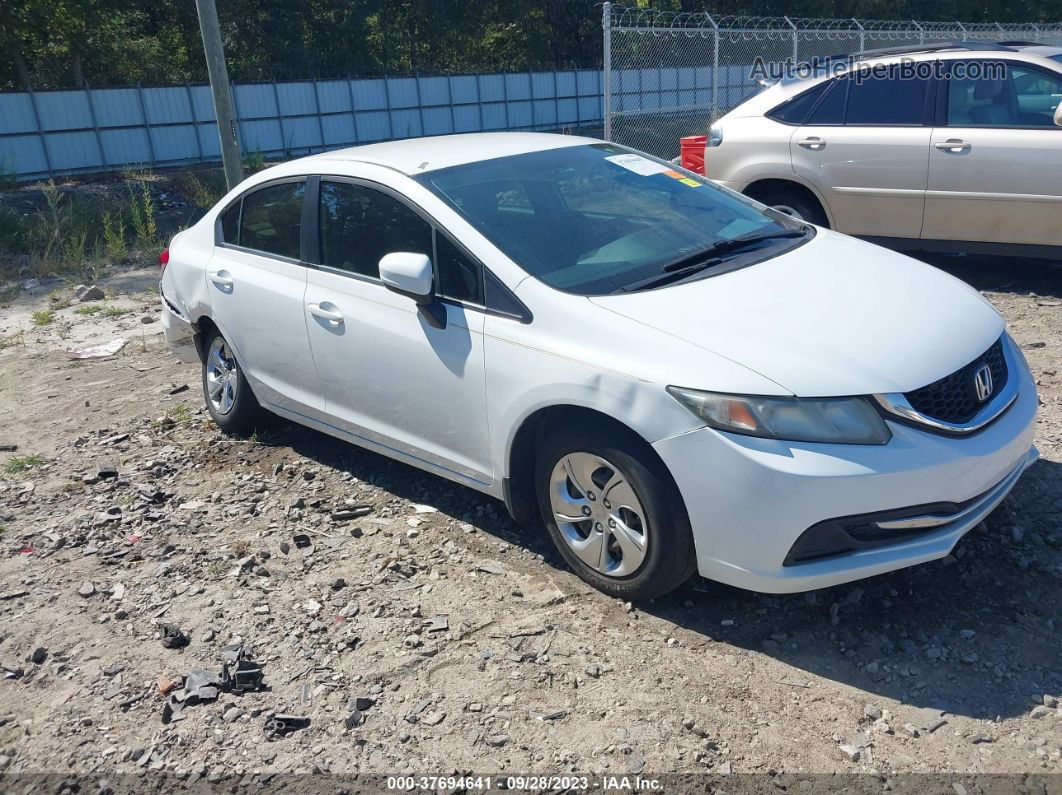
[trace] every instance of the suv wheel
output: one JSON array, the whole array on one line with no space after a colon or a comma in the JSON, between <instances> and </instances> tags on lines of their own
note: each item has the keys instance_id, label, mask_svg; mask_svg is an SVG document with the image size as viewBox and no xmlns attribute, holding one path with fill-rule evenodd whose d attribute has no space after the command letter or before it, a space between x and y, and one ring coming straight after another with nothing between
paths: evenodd
<instances>
[{"instance_id":1,"label":"suv wheel","mask_svg":"<svg viewBox=\"0 0 1062 795\"><path fill-rule=\"evenodd\" d=\"M226 433L238 435L248 433L253 430L260 411L259 405L235 357L223 336L214 329L206 341L205 354L202 369L202 380L204 396L207 408L214 422Z\"/></svg>"},{"instance_id":2,"label":"suv wheel","mask_svg":"<svg viewBox=\"0 0 1062 795\"><path fill-rule=\"evenodd\" d=\"M631 600L659 597L686 581L695 569L694 549L688 518L676 488L663 467L633 440L625 439L610 428L573 430L548 436L539 447L536 469L536 489L540 510L553 541L566 561L584 581L610 596Z\"/></svg>"},{"instance_id":3,"label":"suv wheel","mask_svg":"<svg viewBox=\"0 0 1062 795\"><path fill-rule=\"evenodd\" d=\"M829 228L828 220L824 211L815 198L797 189L777 188L772 188L751 196L758 201L778 211L802 221L824 227Z\"/></svg>"}]
</instances>

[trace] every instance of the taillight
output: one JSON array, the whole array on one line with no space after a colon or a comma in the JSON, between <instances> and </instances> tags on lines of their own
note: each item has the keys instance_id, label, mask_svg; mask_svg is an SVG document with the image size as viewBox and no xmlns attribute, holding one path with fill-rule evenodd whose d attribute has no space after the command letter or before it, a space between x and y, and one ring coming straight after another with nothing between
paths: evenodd
<instances>
[{"instance_id":1,"label":"taillight","mask_svg":"<svg viewBox=\"0 0 1062 795\"><path fill-rule=\"evenodd\" d=\"M160 254L158 260L160 265L160 269L163 273L169 261L169 251L167 247Z\"/></svg>"}]
</instances>

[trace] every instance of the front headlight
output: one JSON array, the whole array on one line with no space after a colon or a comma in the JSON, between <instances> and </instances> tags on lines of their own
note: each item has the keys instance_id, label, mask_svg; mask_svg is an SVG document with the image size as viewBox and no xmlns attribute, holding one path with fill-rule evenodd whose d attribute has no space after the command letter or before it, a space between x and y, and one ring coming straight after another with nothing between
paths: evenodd
<instances>
[{"instance_id":1,"label":"front headlight","mask_svg":"<svg viewBox=\"0 0 1062 795\"><path fill-rule=\"evenodd\" d=\"M891 439L891 433L882 418L867 399L859 397L835 398L787 398L724 394L672 387L666 390L689 410L713 428L734 433L781 440L843 444L885 444Z\"/></svg>"}]
</instances>

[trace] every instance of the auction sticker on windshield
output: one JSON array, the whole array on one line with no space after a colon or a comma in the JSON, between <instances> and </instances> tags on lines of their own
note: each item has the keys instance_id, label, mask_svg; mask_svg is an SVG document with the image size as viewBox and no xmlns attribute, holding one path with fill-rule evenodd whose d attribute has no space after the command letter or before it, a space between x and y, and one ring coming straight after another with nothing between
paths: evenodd
<instances>
[{"instance_id":1,"label":"auction sticker on windshield","mask_svg":"<svg viewBox=\"0 0 1062 795\"><path fill-rule=\"evenodd\" d=\"M619 154L606 157L605 159L635 173L646 176L663 173L671 170L666 165L660 164L635 154Z\"/></svg>"}]
</instances>

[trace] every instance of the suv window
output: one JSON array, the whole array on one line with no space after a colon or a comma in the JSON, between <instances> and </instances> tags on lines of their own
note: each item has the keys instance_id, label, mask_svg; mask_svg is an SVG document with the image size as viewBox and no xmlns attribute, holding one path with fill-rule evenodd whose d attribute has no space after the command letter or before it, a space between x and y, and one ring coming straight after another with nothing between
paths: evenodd
<instances>
[{"instance_id":1,"label":"suv window","mask_svg":"<svg viewBox=\"0 0 1062 795\"><path fill-rule=\"evenodd\" d=\"M947 122L948 126L1045 127L1054 127L1053 114L1062 96L1062 77L1030 68L1007 64L1005 74L988 74L974 78L948 79L948 101Z\"/></svg>"},{"instance_id":2,"label":"suv window","mask_svg":"<svg viewBox=\"0 0 1062 795\"><path fill-rule=\"evenodd\" d=\"M858 79L850 78L846 116L846 124L891 126L900 125L919 125L923 123L925 112L925 101L928 79L907 79L869 74Z\"/></svg>"},{"instance_id":3,"label":"suv window","mask_svg":"<svg viewBox=\"0 0 1062 795\"><path fill-rule=\"evenodd\" d=\"M848 79L832 79L827 82L827 92L812 112L810 117L805 123L811 125L839 125L844 123L846 102L848 87Z\"/></svg>"},{"instance_id":4,"label":"suv window","mask_svg":"<svg viewBox=\"0 0 1062 795\"><path fill-rule=\"evenodd\" d=\"M822 82L785 102L767 114L768 117L787 124L802 124L814 105L827 89L833 84L828 80Z\"/></svg>"},{"instance_id":5,"label":"suv window","mask_svg":"<svg viewBox=\"0 0 1062 795\"><path fill-rule=\"evenodd\" d=\"M436 261L435 266L438 279L437 289L440 295L477 304L483 304L482 284L482 270L479 264L471 260L445 235L436 231Z\"/></svg>"},{"instance_id":6,"label":"suv window","mask_svg":"<svg viewBox=\"0 0 1062 795\"><path fill-rule=\"evenodd\" d=\"M223 232L226 242L234 242L245 248L298 260L300 255L301 215L305 183L300 181L273 185L251 192L242 198L242 211L239 215L238 240L229 240L229 230L236 225L230 217L237 207L230 208L222 220Z\"/></svg>"}]
</instances>

